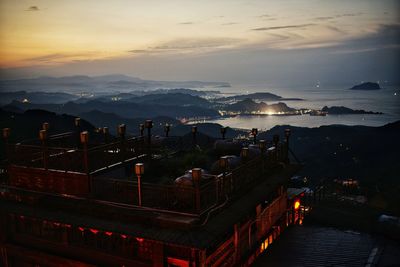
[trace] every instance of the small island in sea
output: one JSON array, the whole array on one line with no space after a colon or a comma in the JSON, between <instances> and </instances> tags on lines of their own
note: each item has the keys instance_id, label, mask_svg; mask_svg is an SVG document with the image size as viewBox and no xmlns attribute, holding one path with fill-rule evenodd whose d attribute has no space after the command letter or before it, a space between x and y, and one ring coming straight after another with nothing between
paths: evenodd
<instances>
[{"instance_id":1,"label":"small island in sea","mask_svg":"<svg viewBox=\"0 0 400 267\"><path fill-rule=\"evenodd\" d=\"M374 114L379 115L384 114L381 112L377 112L362 110L355 110L347 107L341 106L334 106L330 107L324 106L321 111L327 114L337 115L352 114Z\"/></svg>"},{"instance_id":2,"label":"small island in sea","mask_svg":"<svg viewBox=\"0 0 400 267\"><path fill-rule=\"evenodd\" d=\"M363 83L354 86L349 90L380 90L381 88L379 84L374 82L367 82Z\"/></svg>"}]
</instances>

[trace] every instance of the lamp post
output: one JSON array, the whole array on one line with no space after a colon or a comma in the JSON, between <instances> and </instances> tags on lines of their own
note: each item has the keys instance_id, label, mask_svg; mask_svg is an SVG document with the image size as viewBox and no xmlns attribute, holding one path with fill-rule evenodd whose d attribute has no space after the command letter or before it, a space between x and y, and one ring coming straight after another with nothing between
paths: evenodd
<instances>
[{"instance_id":1,"label":"lamp post","mask_svg":"<svg viewBox=\"0 0 400 267\"><path fill-rule=\"evenodd\" d=\"M192 126L191 130L192 134L192 137L193 147L195 146L197 142L196 137L198 128L197 130L197 126Z\"/></svg>"},{"instance_id":2,"label":"lamp post","mask_svg":"<svg viewBox=\"0 0 400 267\"><path fill-rule=\"evenodd\" d=\"M264 140L260 140L259 142L259 146L261 153L262 157L264 155L266 147L266 141Z\"/></svg>"},{"instance_id":3,"label":"lamp post","mask_svg":"<svg viewBox=\"0 0 400 267\"><path fill-rule=\"evenodd\" d=\"M126 125L124 124L120 124L117 129L118 134L121 140L124 140L125 139L126 131Z\"/></svg>"},{"instance_id":4,"label":"lamp post","mask_svg":"<svg viewBox=\"0 0 400 267\"><path fill-rule=\"evenodd\" d=\"M3 128L2 134L4 141L5 152L5 156L7 157L9 156L8 153L8 143L11 131L10 128Z\"/></svg>"},{"instance_id":5,"label":"lamp post","mask_svg":"<svg viewBox=\"0 0 400 267\"><path fill-rule=\"evenodd\" d=\"M220 131L222 136L223 141L225 138L226 133L227 129L227 127L221 127Z\"/></svg>"},{"instance_id":6,"label":"lamp post","mask_svg":"<svg viewBox=\"0 0 400 267\"><path fill-rule=\"evenodd\" d=\"M274 136L273 134L273 141L275 149L275 160L278 161L278 147L279 139L279 135L275 134Z\"/></svg>"},{"instance_id":7,"label":"lamp post","mask_svg":"<svg viewBox=\"0 0 400 267\"><path fill-rule=\"evenodd\" d=\"M81 125L81 120L79 117L75 118L74 124L75 122L75 127L80 127Z\"/></svg>"},{"instance_id":8,"label":"lamp post","mask_svg":"<svg viewBox=\"0 0 400 267\"><path fill-rule=\"evenodd\" d=\"M251 133L253 136L253 143L256 144L256 140L258 132L258 129L256 128L252 128Z\"/></svg>"},{"instance_id":9,"label":"lamp post","mask_svg":"<svg viewBox=\"0 0 400 267\"><path fill-rule=\"evenodd\" d=\"M88 154L88 149L89 133L86 131L80 133L80 141L83 147L83 159L84 169L85 173L89 173L89 169Z\"/></svg>"},{"instance_id":10,"label":"lamp post","mask_svg":"<svg viewBox=\"0 0 400 267\"><path fill-rule=\"evenodd\" d=\"M200 187L200 183L202 176L202 170L199 168L196 168L192 169L192 179L195 189L196 202L195 204L196 210L199 214L200 213L201 207L201 202Z\"/></svg>"},{"instance_id":11,"label":"lamp post","mask_svg":"<svg viewBox=\"0 0 400 267\"><path fill-rule=\"evenodd\" d=\"M141 206L142 206L142 199L141 182L141 178L144 173L144 164L142 163L136 163L135 166L135 173L137 177L138 196L138 205Z\"/></svg>"},{"instance_id":12,"label":"lamp post","mask_svg":"<svg viewBox=\"0 0 400 267\"><path fill-rule=\"evenodd\" d=\"M49 123L48 122L44 122L42 125L42 130L48 131L49 129Z\"/></svg>"},{"instance_id":13,"label":"lamp post","mask_svg":"<svg viewBox=\"0 0 400 267\"><path fill-rule=\"evenodd\" d=\"M79 149L80 146L80 142L81 144L80 140L81 124L81 120L78 116L76 119L75 117L74 124L75 128L74 133L76 145Z\"/></svg>"},{"instance_id":14,"label":"lamp post","mask_svg":"<svg viewBox=\"0 0 400 267\"><path fill-rule=\"evenodd\" d=\"M149 147L151 144L151 129L153 126L153 121L151 120L146 120L145 123L145 128L147 128L148 141Z\"/></svg>"},{"instance_id":15,"label":"lamp post","mask_svg":"<svg viewBox=\"0 0 400 267\"><path fill-rule=\"evenodd\" d=\"M169 137L170 126L167 122L167 124L165 124L164 128L165 136L168 137Z\"/></svg>"},{"instance_id":16,"label":"lamp post","mask_svg":"<svg viewBox=\"0 0 400 267\"><path fill-rule=\"evenodd\" d=\"M103 127L102 131L103 133L104 139L104 143L108 143L109 137L109 131L108 127Z\"/></svg>"},{"instance_id":17,"label":"lamp post","mask_svg":"<svg viewBox=\"0 0 400 267\"><path fill-rule=\"evenodd\" d=\"M225 191L226 177L226 171L228 167L229 163L228 158L227 156L221 156L219 160L219 167L222 169L223 173L223 179L222 184L224 188L224 192ZM233 191L233 185L231 180L230 186L230 190Z\"/></svg>"},{"instance_id":18,"label":"lamp post","mask_svg":"<svg viewBox=\"0 0 400 267\"><path fill-rule=\"evenodd\" d=\"M144 135L144 128L145 130L144 124L140 124L139 126L140 136L143 137Z\"/></svg>"},{"instance_id":19,"label":"lamp post","mask_svg":"<svg viewBox=\"0 0 400 267\"><path fill-rule=\"evenodd\" d=\"M126 130L126 125L124 124L120 124L118 127L117 131L120 138L121 152L122 157L122 161L124 162L126 158L126 148L125 144Z\"/></svg>"},{"instance_id":20,"label":"lamp post","mask_svg":"<svg viewBox=\"0 0 400 267\"><path fill-rule=\"evenodd\" d=\"M44 169L48 170L47 153L47 130L43 130L45 129L39 131L39 139L41 140L42 148L42 153L43 165Z\"/></svg>"},{"instance_id":21,"label":"lamp post","mask_svg":"<svg viewBox=\"0 0 400 267\"><path fill-rule=\"evenodd\" d=\"M286 130L285 128L285 132L286 146L286 162L289 163L289 150L290 152L289 144L289 140L291 135L291 131L288 127Z\"/></svg>"}]
</instances>

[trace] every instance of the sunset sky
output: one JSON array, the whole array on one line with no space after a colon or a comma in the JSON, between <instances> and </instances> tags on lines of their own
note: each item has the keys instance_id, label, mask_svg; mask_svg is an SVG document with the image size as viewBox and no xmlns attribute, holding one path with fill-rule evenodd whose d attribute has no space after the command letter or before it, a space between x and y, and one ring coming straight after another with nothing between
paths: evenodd
<instances>
[{"instance_id":1,"label":"sunset sky","mask_svg":"<svg viewBox=\"0 0 400 267\"><path fill-rule=\"evenodd\" d=\"M120 73L147 78L157 79L244 80L262 80L267 76L281 76L285 66L318 66L339 58L351 60L351 65L362 56L380 58L382 62L375 62L389 69L388 79L398 72L399 48L399 1L344 0L332 1L325 0L267 1L143 1L35 0L0 0L0 64L2 77L13 77L43 75L68 75L81 74L96 75L112 73ZM331 70L325 72L313 74L311 78L327 75ZM326 55L326 59L321 61L321 55Z\"/></svg>"}]
</instances>

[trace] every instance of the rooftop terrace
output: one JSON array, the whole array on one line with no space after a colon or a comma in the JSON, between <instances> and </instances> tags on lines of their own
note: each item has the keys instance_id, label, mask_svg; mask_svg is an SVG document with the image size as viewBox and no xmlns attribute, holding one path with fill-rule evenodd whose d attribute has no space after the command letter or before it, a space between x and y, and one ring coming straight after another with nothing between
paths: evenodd
<instances>
[{"instance_id":1,"label":"rooftop terrace","mask_svg":"<svg viewBox=\"0 0 400 267\"><path fill-rule=\"evenodd\" d=\"M140 126L140 136L128 136L125 125L118 126L118 137L110 136L106 127L92 132L81 131L79 119L76 119L76 131L48 136L49 123L44 123L37 140L29 140L12 145L8 141L10 129L3 129L3 136L6 146L8 179L2 181L2 187L6 189L6 198L16 196L12 192L19 191L18 195L28 201L34 201L45 195L50 195L55 198L71 198L88 199L127 208L177 214L191 218L207 217L210 212L215 210L232 200L244 195L256 185L273 178L273 174L289 164L288 149L290 131L285 131L284 142L279 142L279 135L269 142L257 139L257 129L253 129L249 139L241 140L225 140L226 127L221 129L221 139L215 140L198 132L194 125L190 134L181 137L169 136L170 126L165 126L165 137L151 135L152 121L148 120Z\"/></svg>"}]
</instances>

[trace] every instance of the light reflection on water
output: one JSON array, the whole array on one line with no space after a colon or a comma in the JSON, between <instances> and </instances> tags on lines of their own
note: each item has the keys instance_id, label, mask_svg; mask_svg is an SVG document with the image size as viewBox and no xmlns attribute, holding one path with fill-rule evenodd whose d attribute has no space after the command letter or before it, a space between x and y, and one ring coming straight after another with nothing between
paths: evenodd
<instances>
[{"instance_id":1,"label":"light reflection on water","mask_svg":"<svg viewBox=\"0 0 400 267\"><path fill-rule=\"evenodd\" d=\"M259 87L247 87L242 86L229 88L231 93L240 94L244 94L246 90L253 92L270 92L288 98L301 98L305 100L301 101L284 101L288 106L296 108L303 108L320 109L324 106L343 106L355 109L362 109L368 111L383 112L383 115L373 115L369 114L355 115L338 115L316 116L303 115L297 116L239 116L219 119L208 121L235 128L243 128L247 129L255 127L268 130L276 125L290 125L304 127L318 127L322 125L340 124L351 125L381 126L394 121L400 120L400 88L396 87L387 87L381 90L371 91L358 91L339 88L307 88L285 89L263 89ZM269 105L274 102L268 102Z\"/></svg>"}]
</instances>

